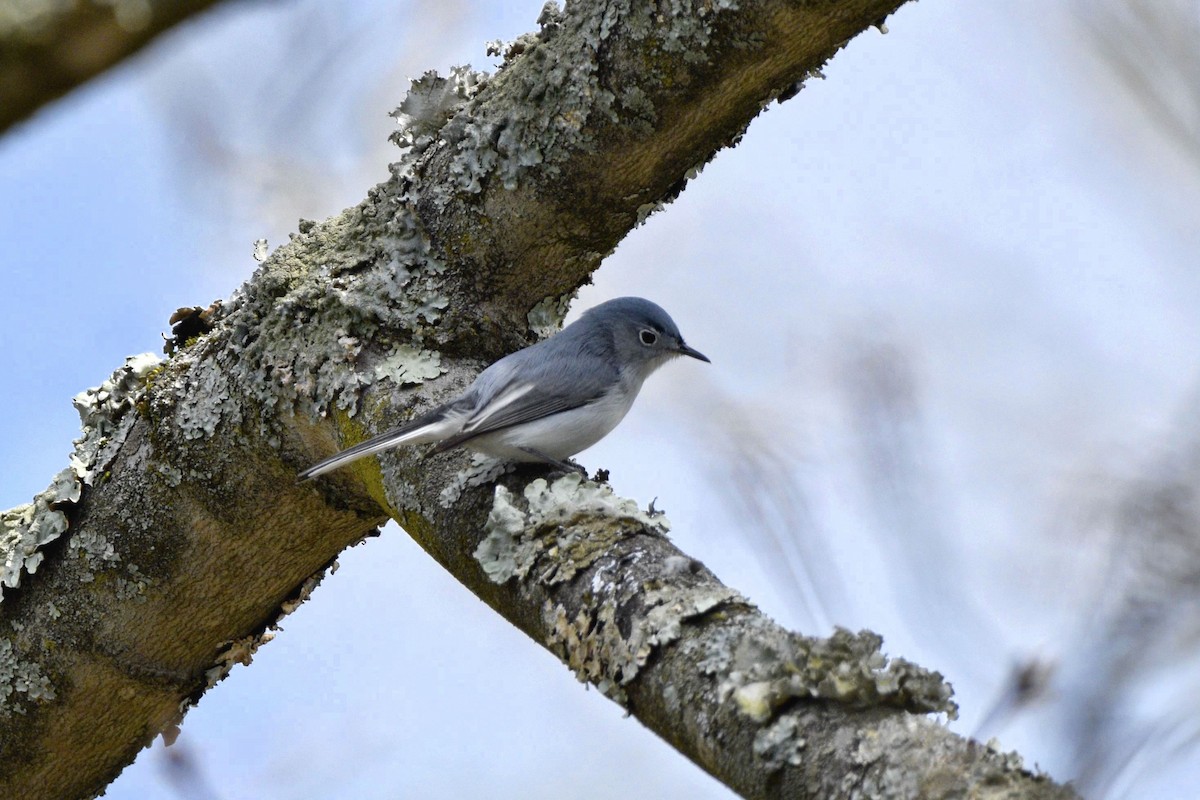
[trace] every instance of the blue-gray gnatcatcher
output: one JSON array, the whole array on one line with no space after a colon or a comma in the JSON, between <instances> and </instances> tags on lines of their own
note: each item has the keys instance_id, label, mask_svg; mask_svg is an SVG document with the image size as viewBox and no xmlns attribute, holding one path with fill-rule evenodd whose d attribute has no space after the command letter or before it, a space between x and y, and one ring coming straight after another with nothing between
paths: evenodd
<instances>
[{"instance_id":1,"label":"blue-gray gnatcatcher","mask_svg":"<svg viewBox=\"0 0 1200 800\"><path fill-rule=\"evenodd\" d=\"M358 459L400 445L436 443L430 454L462 446L505 460L547 463L570 470L578 469L563 460L591 446L613 430L629 410L645 379L666 361L682 354L707 362L709 358L686 345L675 323L661 307L643 298L627 297L608 301L585 312L579 320L547 339L504 357L484 370L463 394L404 425L349 448L299 473L302 480L318 476Z\"/></svg>"}]
</instances>

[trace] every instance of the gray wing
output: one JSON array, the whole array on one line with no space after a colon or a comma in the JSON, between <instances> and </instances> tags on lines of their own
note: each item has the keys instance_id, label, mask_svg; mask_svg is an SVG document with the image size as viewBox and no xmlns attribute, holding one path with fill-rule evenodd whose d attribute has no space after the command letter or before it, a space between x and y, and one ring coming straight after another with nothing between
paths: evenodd
<instances>
[{"instance_id":1,"label":"gray wing","mask_svg":"<svg viewBox=\"0 0 1200 800\"><path fill-rule=\"evenodd\" d=\"M471 400L474 406L464 420L461 432L438 443L432 452L441 452L463 444L480 435L532 421L594 402L614 388L621 378L608 341L569 336L569 328L556 336L501 359L481 373L463 400Z\"/></svg>"}]
</instances>

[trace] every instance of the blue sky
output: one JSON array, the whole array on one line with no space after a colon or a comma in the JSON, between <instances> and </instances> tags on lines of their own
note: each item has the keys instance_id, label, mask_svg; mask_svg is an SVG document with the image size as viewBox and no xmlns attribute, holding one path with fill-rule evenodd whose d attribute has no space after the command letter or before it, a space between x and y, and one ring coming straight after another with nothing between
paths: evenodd
<instances>
[{"instance_id":1,"label":"blue sky","mask_svg":"<svg viewBox=\"0 0 1200 800\"><path fill-rule=\"evenodd\" d=\"M659 301L713 365L673 364L653 379L624 425L581 460L610 468L618 492L667 508L678 543L785 623L810 630L822 622L771 566L767 540L729 502L724 455L761 434L781 449L787 475L807 498L808 517L780 523L819 538L842 590L824 599L834 622L882 631L888 651L945 671L959 691L965 732L978 721L1012 659L1071 639L1095 593L1101 549L1077 521L1103 514L1117 492L1171 447L1182 412L1193 403L1200 352L1200 279L1195 269L1200 169L1155 128L1092 52L1068 4L924 1L855 40L796 98L763 114L737 149L721 154L676 202L629 236L580 295L579 308L628 293ZM359 3L355 18L311 3L236 4L186 27L0 140L0 260L9 290L0 297L0 368L11 384L2 424L0 506L24 503L64 465L79 423L69 400L136 352L158 351L172 310L226 296L253 271L252 241L281 242L299 217L322 218L358 201L395 155L385 140L407 76L464 62L486 67L483 42L531 29L541 3ZM354 550L248 669L239 668L187 716L180 741L224 798L730 796L462 590L393 527ZM907 418L919 491L897 507L870 495L853 398L862 353L900 352L917 411ZM1060 778L1067 762L1054 705L994 733ZM169 796L158 744L111 786L111 798ZM1169 797L1199 776L1178 757L1138 797ZM1195 679L1195 657L1168 666Z\"/></svg>"}]
</instances>

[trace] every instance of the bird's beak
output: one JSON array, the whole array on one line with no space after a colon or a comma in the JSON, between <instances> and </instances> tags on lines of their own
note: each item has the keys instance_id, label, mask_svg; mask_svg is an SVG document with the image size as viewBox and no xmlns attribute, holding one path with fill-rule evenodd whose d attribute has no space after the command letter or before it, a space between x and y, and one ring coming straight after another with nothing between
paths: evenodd
<instances>
[{"instance_id":1,"label":"bird's beak","mask_svg":"<svg viewBox=\"0 0 1200 800\"><path fill-rule=\"evenodd\" d=\"M679 353L711 364L710 359L703 354L680 341L678 348Z\"/></svg>"}]
</instances>

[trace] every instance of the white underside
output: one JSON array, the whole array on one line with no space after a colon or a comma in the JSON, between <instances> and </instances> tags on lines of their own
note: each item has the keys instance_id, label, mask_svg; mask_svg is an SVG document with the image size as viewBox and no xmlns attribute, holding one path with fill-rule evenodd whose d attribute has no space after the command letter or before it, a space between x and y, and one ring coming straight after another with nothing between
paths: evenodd
<instances>
[{"instance_id":1,"label":"white underside","mask_svg":"<svg viewBox=\"0 0 1200 800\"><path fill-rule=\"evenodd\" d=\"M464 447L502 459L520 461L540 461L538 457L528 453L521 448L532 449L558 460L570 457L592 446L615 428L630 409L636 392L611 394L587 405L479 436L464 443Z\"/></svg>"}]
</instances>

